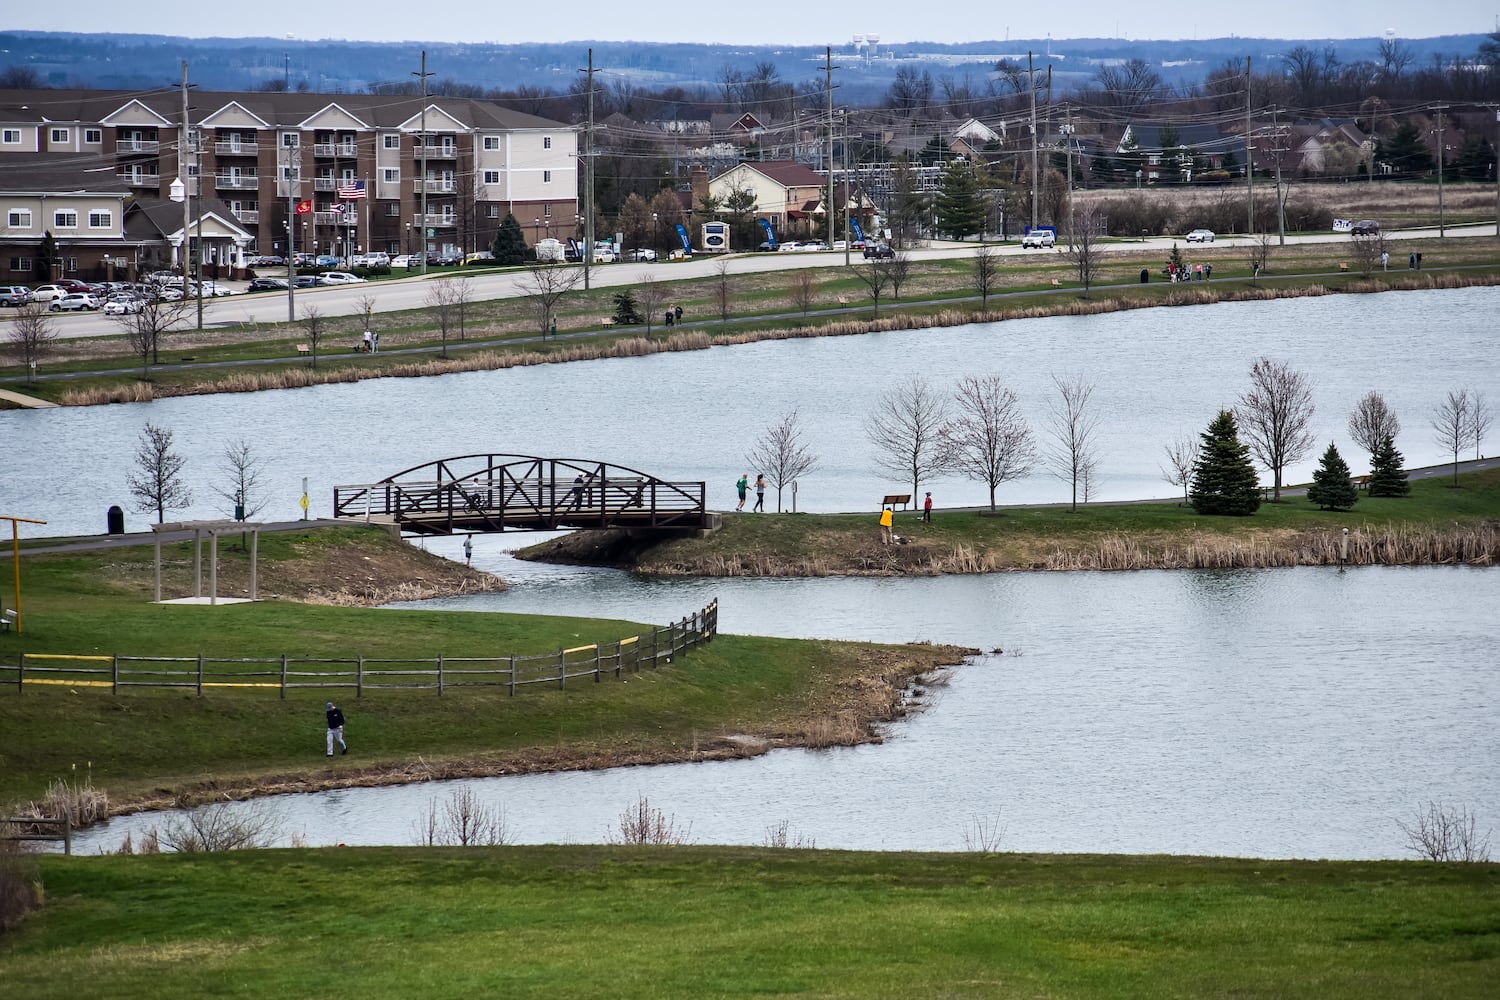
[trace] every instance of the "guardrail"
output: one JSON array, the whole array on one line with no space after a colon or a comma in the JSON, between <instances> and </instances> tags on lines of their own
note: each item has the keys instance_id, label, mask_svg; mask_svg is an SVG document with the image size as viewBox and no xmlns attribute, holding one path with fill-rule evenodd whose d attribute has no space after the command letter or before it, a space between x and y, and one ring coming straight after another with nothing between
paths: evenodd
<instances>
[{"instance_id":1,"label":"guardrail","mask_svg":"<svg viewBox=\"0 0 1500 1000\"><path fill-rule=\"evenodd\" d=\"M65 815L58 818L29 816L21 817L0 817L0 840L21 841L62 841L65 854L71 854L72 838L72 825L70 816ZM46 828L56 829L56 832L45 832Z\"/></svg>"},{"instance_id":2,"label":"guardrail","mask_svg":"<svg viewBox=\"0 0 1500 1000\"><path fill-rule=\"evenodd\" d=\"M357 699L367 690L436 690L438 695L457 687L501 687L514 697L523 686L552 683L565 690L568 680L590 676L596 684L611 673L615 678L666 662L678 654L713 640L717 632L717 599L704 608L666 626L611 642L582 645L547 654L486 657L381 658L207 657L180 657L124 655L18 654L14 663L0 660L0 683L13 684L18 694L30 686L109 688L112 695L133 687L193 688L199 697L211 689L276 690L283 701L291 689L353 689Z\"/></svg>"}]
</instances>

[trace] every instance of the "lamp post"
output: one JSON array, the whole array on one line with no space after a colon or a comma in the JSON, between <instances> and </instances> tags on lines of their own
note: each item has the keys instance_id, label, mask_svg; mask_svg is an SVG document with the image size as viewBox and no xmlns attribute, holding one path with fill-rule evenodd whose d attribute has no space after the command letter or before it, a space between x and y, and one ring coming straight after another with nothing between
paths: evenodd
<instances>
[{"instance_id":1,"label":"lamp post","mask_svg":"<svg viewBox=\"0 0 1500 1000\"><path fill-rule=\"evenodd\" d=\"M656 211L652 213L653 223L653 252L659 254L662 249L662 245L660 237L659 220L659 215Z\"/></svg>"},{"instance_id":2,"label":"lamp post","mask_svg":"<svg viewBox=\"0 0 1500 1000\"><path fill-rule=\"evenodd\" d=\"M410 267L410 256L411 222L405 222L405 241L404 245L406 254L408 258L408 267Z\"/></svg>"}]
</instances>

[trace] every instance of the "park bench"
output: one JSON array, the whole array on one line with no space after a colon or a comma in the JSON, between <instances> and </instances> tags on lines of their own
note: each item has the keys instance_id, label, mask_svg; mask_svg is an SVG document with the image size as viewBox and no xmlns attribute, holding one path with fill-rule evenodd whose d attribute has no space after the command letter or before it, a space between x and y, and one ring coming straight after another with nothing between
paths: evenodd
<instances>
[{"instance_id":1,"label":"park bench","mask_svg":"<svg viewBox=\"0 0 1500 1000\"><path fill-rule=\"evenodd\" d=\"M12 609L6 609L3 615L0 615L0 632L6 632L11 630L17 618L17 612Z\"/></svg>"},{"instance_id":2,"label":"park bench","mask_svg":"<svg viewBox=\"0 0 1500 1000\"><path fill-rule=\"evenodd\" d=\"M305 343L300 343L296 345L296 350L299 355L305 355L311 353L311 348L309 344Z\"/></svg>"},{"instance_id":3,"label":"park bench","mask_svg":"<svg viewBox=\"0 0 1500 1000\"><path fill-rule=\"evenodd\" d=\"M1363 475L1357 478L1356 483L1357 489L1362 490L1366 490L1368 487L1371 479L1371 475Z\"/></svg>"},{"instance_id":4,"label":"park bench","mask_svg":"<svg viewBox=\"0 0 1500 1000\"><path fill-rule=\"evenodd\" d=\"M1349 266L1348 262L1339 262L1339 270L1342 272L1346 272L1349 270Z\"/></svg>"},{"instance_id":5,"label":"park bench","mask_svg":"<svg viewBox=\"0 0 1500 1000\"><path fill-rule=\"evenodd\" d=\"M615 319L612 317L605 317L600 320L600 326L611 327L615 325Z\"/></svg>"},{"instance_id":6,"label":"park bench","mask_svg":"<svg viewBox=\"0 0 1500 1000\"><path fill-rule=\"evenodd\" d=\"M894 506L898 505L905 507L909 505L911 500L911 494L891 494L885 496L882 501L882 506Z\"/></svg>"}]
</instances>

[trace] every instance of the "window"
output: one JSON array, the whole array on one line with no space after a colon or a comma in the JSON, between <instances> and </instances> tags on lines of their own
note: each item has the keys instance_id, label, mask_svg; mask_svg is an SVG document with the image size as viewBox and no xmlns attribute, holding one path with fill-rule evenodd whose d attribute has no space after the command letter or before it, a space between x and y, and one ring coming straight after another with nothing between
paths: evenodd
<instances>
[{"instance_id":1,"label":"window","mask_svg":"<svg viewBox=\"0 0 1500 1000\"><path fill-rule=\"evenodd\" d=\"M385 216L392 218L400 218L400 203L395 201L387 203L385 207Z\"/></svg>"},{"instance_id":2,"label":"window","mask_svg":"<svg viewBox=\"0 0 1500 1000\"><path fill-rule=\"evenodd\" d=\"M102 130L97 128L89 128L84 130L84 142L87 144L102 144Z\"/></svg>"},{"instance_id":3,"label":"window","mask_svg":"<svg viewBox=\"0 0 1500 1000\"><path fill-rule=\"evenodd\" d=\"M383 147L386 149L394 149L399 150L401 147L401 137L399 133L392 133L383 135Z\"/></svg>"},{"instance_id":4,"label":"window","mask_svg":"<svg viewBox=\"0 0 1500 1000\"><path fill-rule=\"evenodd\" d=\"M282 147L289 149L295 149L300 148L300 134L296 133L282 133Z\"/></svg>"},{"instance_id":5,"label":"window","mask_svg":"<svg viewBox=\"0 0 1500 1000\"><path fill-rule=\"evenodd\" d=\"M382 172L382 176L383 182L390 184L396 184L400 182L400 172L399 168L385 168Z\"/></svg>"},{"instance_id":6,"label":"window","mask_svg":"<svg viewBox=\"0 0 1500 1000\"><path fill-rule=\"evenodd\" d=\"M107 210L91 210L88 217L90 229L107 229L112 228L112 212Z\"/></svg>"},{"instance_id":7,"label":"window","mask_svg":"<svg viewBox=\"0 0 1500 1000\"><path fill-rule=\"evenodd\" d=\"M285 181L294 181L300 179L300 167L290 166L285 166L281 168L281 178Z\"/></svg>"},{"instance_id":8,"label":"window","mask_svg":"<svg viewBox=\"0 0 1500 1000\"><path fill-rule=\"evenodd\" d=\"M52 128L50 131L50 142L54 144L67 144L70 140L70 130L66 128Z\"/></svg>"},{"instance_id":9,"label":"window","mask_svg":"<svg viewBox=\"0 0 1500 1000\"><path fill-rule=\"evenodd\" d=\"M552 148L552 138L549 136L543 138L543 148L548 149Z\"/></svg>"},{"instance_id":10,"label":"window","mask_svg":"<svg viewBox=\"0 0 1500 1000\"><path fill-rule=\"evenodd\" d=\"M30 229L32 225L32 212L28 209L13 209L8 212L7 222L8 228L26 229Z\"/></svg>"},{"instance_id":11,"label":"window","mask_svg":"<svg viewBox=\"0 0 1500 1000\"><path fill-rule=\"evenodd\" d=\"M64 259L65 263L65 269L69 271L75 272L79 270L79 259L75 256L71 256Z\"/></svg>"},{"instance_id":12,"label":"window","mask_svg":"<svg viewBox=\"0 0 1500 1000\"><path fill-rule=\"evenodd\" d=\"M543 170L543 183L550 183L552 178L552 172L549 170Z\"/></svg>"},{"instance_id":13,"label":"window","mask_svg":"<svg viewBox=\"0 0 1500 1000\"><path fill-rule=\"evenodd\" d=\"M499 206L496 204L491 204L486 206L486 216L493 219L499 217Z\"/></svg>"},{"instance_id":14,"label":"window","mask_svg":"<svg viewBox=\"0 0 1500 1000\"><path fill-rule=\"evenodd\" d=\"M32 269L32 260L28 257L19 257L11 259L11 270L21 272L30 272Z\"/></svg>"},{"instance_id":15,"label":"window","mask_svg":"<svg viewBox=\"0 0 1500 1000\"><path fill-rule=\"evenodd\" d=\"M70 210L59 210L54 212L54 228L77 228L78 223L76 211Z\"/></svg>"},{"instance_id":16,"label":"window","mask_svg":"<svg viewBox=\"0 0 1500 1000\"><path fill-rule=\"evenodd\" d=\"M487 151L495 151L501 148L499 136L491 136L487 135L483 137L483 149Z\"/></svg>"},{"instance_id":17,"label":"window","mask_svg":"<svg viewBox=\"0 0 1500 1000\"><path fill-rule=\"evenodd\" d=\"M500 172L497 170L485 170L483 173L483 184L498 184L500 181Z\"/></svg>"},{"instance_id":18,"label":"window","mask_svg":"<svg viewBox=\"0 0 1500 1000\"><path fill-rule=\"evenodd\" d=\"M21 130L7 128L0 131L0 142L7 144L20 144L22 140L21 137Z\"/></svg>"}]
</instances>

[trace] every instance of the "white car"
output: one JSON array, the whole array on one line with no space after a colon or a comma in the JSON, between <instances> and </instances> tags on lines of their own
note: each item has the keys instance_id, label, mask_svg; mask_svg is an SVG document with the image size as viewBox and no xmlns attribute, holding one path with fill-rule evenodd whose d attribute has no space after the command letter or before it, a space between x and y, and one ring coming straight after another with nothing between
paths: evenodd
<instances>
[{"instance_id":1,"label":"white car","mask_svg":"<svg viewBox=\"0 0 1500 1000\"><path fill-rule=\"evenodd\" d=\"M334 271L329 271L318 276L318 284L323 285L339 285L365 282L365 279L348 272Z\"/></svg>"},{"instance_id":2,"label":"white car","mask_svg":"<svg viewBox=\"0 0 1500 1000\"><path fill-rule=\"evenodd\" d=\"M1199 228L1189 232L1185 235L1185 240L1190 243L1196 242L1201 243L1213 243L1215 239L1215 233L1211 230Z\"/></svg>"},{"instance_id":3,"label":"white car","mask_svg":"<svg viewBox=\"0 0 1500 1000\"><path fill-rule=\"evenodd\" d=\"M778 247L778 252L799 252L802 248L802 244L797 241L781 242Z\"/></svg>"},{"instance_id":4,"label":"white car","mask_svg":"<svg viewBox=\"0 0 1500 1000\"><path fill-rule=\"evenodd\" d=\"M390 267L394 269L401 268L419 267L422 261L420 257L416 255L400 255L390 259Z\"/></svg>"},{"instance_id":5,"label":"white car","mask_svg":"<svg viewBox=\"0 0 1500 1000\"><path fill-rule=\"evenodd\" d=\"M641 247L635 249L632 253L632 260L639 262L653 262L657 260L657 251L652 248Z\"/></svg>"},{"instance_id":6,"label":"white car","mask_svg":"<svg viewBox=\"0 0 1500 1000\"><path fill-rule=\"evenodd\" d=\"M61 286L53 284L44 284L36 287L32 292L32 299L36 302L47 302L67 294L67 289Z\"/></svg>"},{"instance_id":7,"label":"white car","mask_svg":"<svg viewBox=\"0 0 1500 1000\"><path fill-rule=\"evenodd\" d=\"M800 244L799 250L805 252L811 252L824 251L828 249L827 244L820 240L816 240Z\"/></svg>"},{"instance_id":8,"label":"white car","mask_svg":"<svg viewBox=\"0 0 1500 1000\"><path fill-rule=\"evenodd\" d=\"M133 297L116 297L104 302L103 311L106 315L122 315L142 312L145 304L143 300Z\"/></svg>"},{"instance_id":9,"label":"white car","mask_svg":"<svg viewBox=\"0 0 1500 1000\"><path fill-rule=\"evenodd\" d=\"M1039 228L1026 233L1022 241L1022 248L1051 248L1056 246L1056 234L1052 230Z\"/></svg>"},{"instance_id":10,"label":"white car","mask_svg":"<svg viewBox=\"0 0 1500 1000\"><path fill-rule=\"evenodd\" d=\"M611 247L604 247L596 246L593 251L592 257L594 263L609 263L616 262L618 258Z\"/></svg>"},{"instance_id":11,"label":"white car","mask_svg":"<svg viewBox=\"0 0 1500 1000\"><path fill-rule=\"evenodd\" d=\"M71 292L61 296L51 299L48 305L49 311L74 311L97 310L101 307L98 298L90 293Z\"/></svg>"},{"instance_id":12,"label":"white car","mask_svg":"<svg viewBox=\"0 0 1500 1000\"><path fill-rule=\"evenodd\" d=\"M205 297L217 297L228 296L234 294L233 290L226 287L217 285L213 280L205 280L201 283L202 295Z\"/></svg>"}]
</instances>

